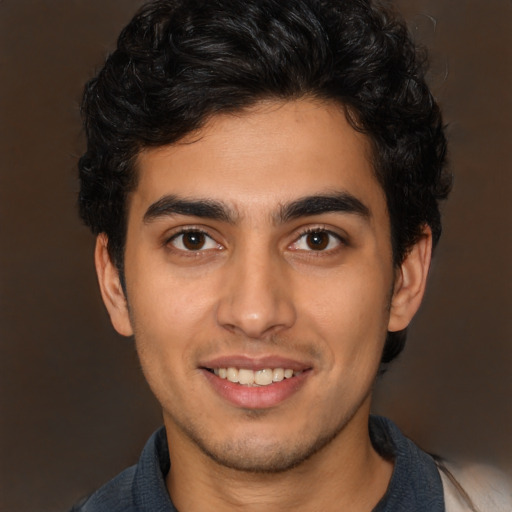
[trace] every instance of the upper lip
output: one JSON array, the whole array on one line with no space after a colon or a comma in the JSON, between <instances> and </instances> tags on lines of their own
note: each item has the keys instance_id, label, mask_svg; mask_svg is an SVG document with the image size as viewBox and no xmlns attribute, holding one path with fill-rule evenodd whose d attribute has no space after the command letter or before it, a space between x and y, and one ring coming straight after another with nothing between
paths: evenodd
<instances>
[{"instance_id":1,"label":"upper lip","mask_svg":"<svg viewBox=\"0 0 512 512\"><path fill-rule=\"evenodd\" d=\"M289 358L278 356L274 356L250 357L242 355L227 355L220 356L200 362L199 366L203 368L213 369L218 368L227 368L231 367L236 368L250 369L254 371L267 368L274 369L276 368L291 369L295 371L302 371L312 368L310 364Z\"/></svg>"}]
</instances>

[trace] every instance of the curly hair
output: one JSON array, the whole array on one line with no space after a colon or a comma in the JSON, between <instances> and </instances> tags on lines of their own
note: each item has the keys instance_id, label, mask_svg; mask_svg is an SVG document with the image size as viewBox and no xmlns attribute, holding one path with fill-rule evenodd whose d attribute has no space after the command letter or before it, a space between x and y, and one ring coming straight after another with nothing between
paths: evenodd
<instances>
[{"instance_id":1,"label":"curly hair","mask_svg":"<svg viewBox=\"0 0 512 512\"><path fill-rule=\"evenodd\" d=\"M426 55L414 46L403 20L389 8L371 0L155 0L144 5L119 36L117 47L98 74L86 85L82 106L88 148L79 161L80 190L79 197L80 216L93 232L107 234L109 254L122 275L126 231L127 195L138 184L134 161L142 149L174 143L201 126L215 114L240 111L264 99L290 100L308 97L335 102L344 107L352 126L367 135L372 144L374 172L385 192L390 219L394 264L398 266L428 225L432 229L434 246L442 233L438 201L447 198L452 179L445 169L446 143L440 111L425 82ZM381 361L387 363L402 351L405 341L405 331L389 334Z\"/></svg>"}]
</instances>

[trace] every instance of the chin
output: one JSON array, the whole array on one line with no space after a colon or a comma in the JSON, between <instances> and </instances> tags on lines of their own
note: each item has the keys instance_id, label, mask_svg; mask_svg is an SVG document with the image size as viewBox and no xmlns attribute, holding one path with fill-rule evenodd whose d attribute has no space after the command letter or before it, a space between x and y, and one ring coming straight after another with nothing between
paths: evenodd
<instances>
[{"instance_id":1,"label":"chin","mask_svg":"<svg viewBox=\"0 0 512 512\"><path fill-rule=\"evenodd\" d=\"M279 439L269 441L268 437L263 439L253 436L240 439L232 439L216 442L210 439L205 439L193 432L185 431L190 440L211 460L223 467L248 473L271 474L283 473L299 466L319 452L331 443L343 429L343 425L332 431L324 432L319 435L311 436L309 440L303 436L292 441L289 437L285 441Z\"/></svg>"}]
</instances>

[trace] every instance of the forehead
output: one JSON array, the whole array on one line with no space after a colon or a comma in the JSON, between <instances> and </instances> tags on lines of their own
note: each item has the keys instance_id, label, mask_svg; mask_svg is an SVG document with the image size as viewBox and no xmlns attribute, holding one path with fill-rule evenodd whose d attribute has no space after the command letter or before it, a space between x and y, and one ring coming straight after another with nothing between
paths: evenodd
<instances>
[{"instance_id":1,"label":"forehead","mask_svg":"<svg viewBox=\"0 0 512 512\"><path fill-rule=\"evenodd\" d=\"M130 216L135 211L140 213L163 196L172 194L187 198L213 199L222 202L241 215L253 211L269 211L300 197L346 191L366 204L373 215L386 215L384 194L373 173L370 144L365 135L358 132L348 123L344 110L339 104L307 100L289 102L263 102L242 112L214 116L199 130L173 145L143 150L137 160L138 184L130 199Z\"/></svg>"}]
</instances>

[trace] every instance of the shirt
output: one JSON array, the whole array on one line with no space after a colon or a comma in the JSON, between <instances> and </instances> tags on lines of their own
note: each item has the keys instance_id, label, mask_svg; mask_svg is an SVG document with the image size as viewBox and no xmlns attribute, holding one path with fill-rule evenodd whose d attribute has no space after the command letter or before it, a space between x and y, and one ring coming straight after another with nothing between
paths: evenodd
<instances>
[{"instance_id":1,"label":"shirt","mask_svg":"<svg viewBox=\"0 0 512 512\"><path fill-rule=\"evenodd\" d=\"M370 421L370 435L375 448L383 457L394 459L394 470L386 493L372 512L444 512L443 485L434 460L403 435L391 421L383 417L371 416ZM104 486L73 508L71 512L178 512L172 503L165 484L165 478L170 468L169 452L164 427L153 434L147 442L137 464L125 470Z\"/></svg>"}]
</instances>

